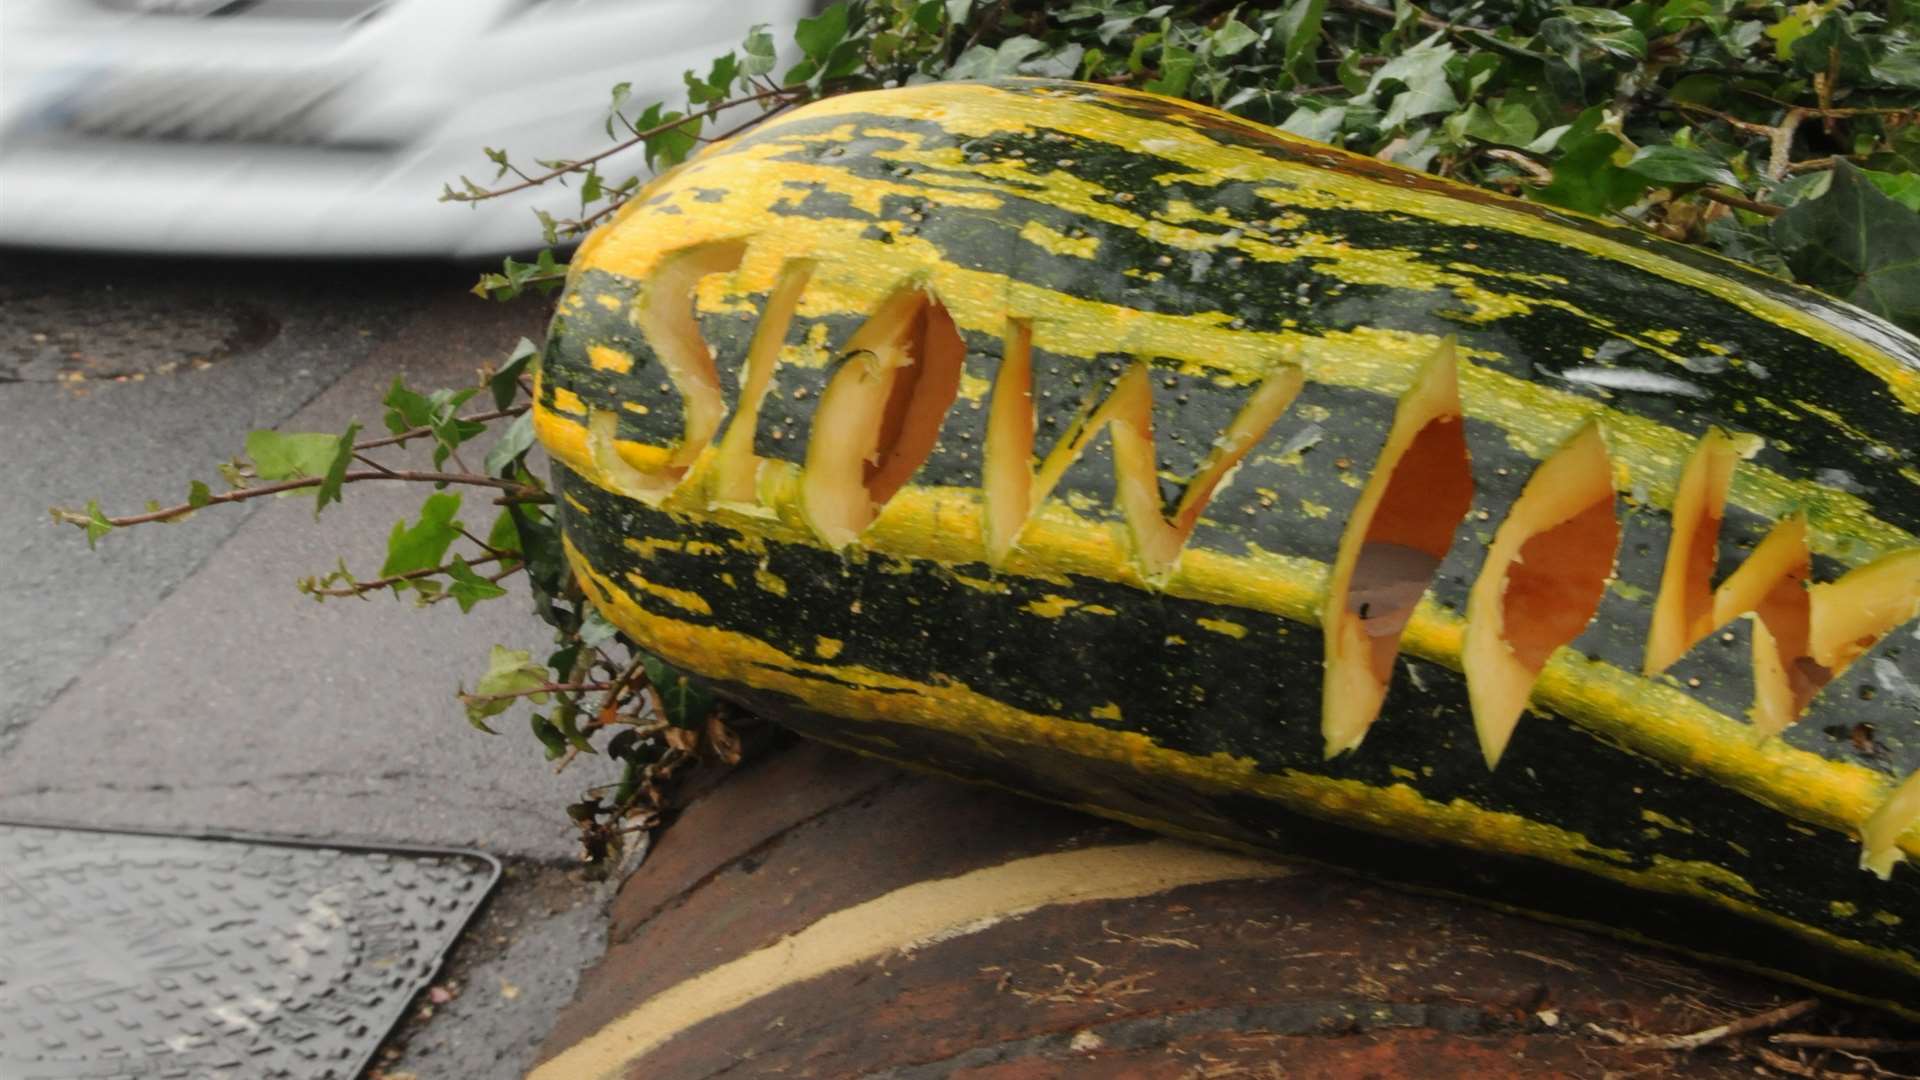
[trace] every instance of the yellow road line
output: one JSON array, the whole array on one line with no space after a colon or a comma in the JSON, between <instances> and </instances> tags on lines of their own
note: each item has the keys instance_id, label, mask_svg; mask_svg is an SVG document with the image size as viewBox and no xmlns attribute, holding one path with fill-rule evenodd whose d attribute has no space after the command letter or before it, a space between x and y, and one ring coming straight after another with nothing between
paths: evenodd
<instances>
[{"instance_id":1,"label":"yellow road line","mask_svg":"<svg viewBox=\"0 0 1920 1080\"><path fill-rule=\"evenodd\" d=\"M999 922L1049 906L1154 895L1181 886L1233 880L1280 877L1295 872L1288 866L1166 840L1090 848L1023 858L944 879L915 883L830 914L793 935L663 990L531 1071L529 1080L595 1080L622 1077L637 1059L694 1026L799 982L895 952L977 932Z\"/></svg>"}]
</instances>

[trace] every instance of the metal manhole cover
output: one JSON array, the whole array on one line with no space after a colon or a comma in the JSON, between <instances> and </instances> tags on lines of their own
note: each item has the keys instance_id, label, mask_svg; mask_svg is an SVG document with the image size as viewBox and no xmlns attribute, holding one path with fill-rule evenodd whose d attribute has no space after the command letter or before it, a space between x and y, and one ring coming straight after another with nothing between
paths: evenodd
<instances>
[{"instance_id":1,"label":"metal manhole cover","mask_svg":"<svg viewBox=\"0 0 1920 1080\"><path fill-rule=\"evenodd\" d=\"M500 866L487 856L467 852L377 850L0 825L0 1080L53 1080L123 1078L346 1080L357 1075L418 990L431 980L442 957L493 885Z\"/></svg>"}]
</instances>

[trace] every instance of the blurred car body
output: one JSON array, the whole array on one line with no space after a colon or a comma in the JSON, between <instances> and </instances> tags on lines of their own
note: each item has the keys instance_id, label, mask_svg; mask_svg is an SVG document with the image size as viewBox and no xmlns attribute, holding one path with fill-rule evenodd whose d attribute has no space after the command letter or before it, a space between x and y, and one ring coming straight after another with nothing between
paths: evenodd
<instances>
[{"instance_id":1,"label":"blurred car body","mask_svg":"<svg viewBox=\"0 0 1920 1080\"><path fill-rule=\"evenodd\" d=\"M753 24L769 23L778 42L811 6L804 0L5 0L0 5L0 244L168 253L487 256L541 246L536 206L562 217L578 214L577 184L539 188L473 205L436 202L443 185L465 175L491 187L495 170L482 148L504 148L529 172L537 159L572 158L604 149L610 87L630 81L633 102L684 106L683 72L737 47ZM637 147L602 164L609 179L646 171Z\"/></svg>"}]
</instances>

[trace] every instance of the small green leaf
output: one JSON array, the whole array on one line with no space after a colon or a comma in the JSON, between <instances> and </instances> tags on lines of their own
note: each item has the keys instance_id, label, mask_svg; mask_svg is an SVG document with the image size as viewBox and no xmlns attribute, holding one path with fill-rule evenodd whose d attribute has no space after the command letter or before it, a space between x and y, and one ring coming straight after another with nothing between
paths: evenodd
<instances>
[{"instance_id":1,"label":"small green leaf","mask_svg":"<svg viewBox=\"0 0 1920 1080\"><path fill-rule=\"evenodd\" d=\"M341 492L346 471L353 459L355 438L360 430L359 423L352 423L338 439L335 450L322 482L317 489L315 511L316 519L329 502L340 502L342 498Z\"/></svg>"},{"instance_id":2,"label":"small green leaf","mask_svg":"<svg viewBox=\"0 0 1920 1080\"><path fill-rule=\"evenodd\" d=\"M518 342L501 368L488 379L488 387L498 410L508 408L517 397L520 389L518 379L539 356L539 351L533 342L523 337Z\"/></svg>"},{"instance_id":3,"label":"small green leaf","mask_svg":"<svg viewBox=\"0 0 1920 1080\"><path fill-rule=\"evenodd\" d=\"M1805 36L1839 4L1841 0L1829 0L1825 3L1804 3L1791 8L1789 14L1765 30L1765 35L1774 40L1776 58L1784 62L1792 58L1794 45Z\"/></svg>"},{"instance_id":4,"label":"small green leaf","mask_svg":"<svg viewBox=\"0 0 1920 1080\"><path fill-rule=\"evenodd\" d=\"M564 755L567 748L566 739L555 725L543 715L534 712L531 717L530 724L533 734L543 746L547 760L554 760Z\"/></svg>"},{"instance_id":5,"label":"small green leaf","mask_svg":"<svg viewBox=\"0 0 1920 1080\"><path fill-rule=\"evenodd\" d=\"M1302 106L1295 110L1277 125L1280 129L1305 138L1331 143L1336 141L1346 110L1339 106L1315 110Z\"/></svg>"},{"instance_id":6,"label":"small green leaf","mask_svg":"<svg viewBox=\"0 0 1920 1080\"><path fill-rule=\"evenodd\" d=\"M1286 38L1285 65L1296 81L1302 83L1307 82L1312 73L1311 64L1320 42L1320 31L1327 0L1294 0L1281 15L1280 27Z\"/></svg>"},{"instance_id":7,"label":"small green leaf","mask_svg":"<svg viewBox=\"0 0 1920 1080\"><path fill-rule=\"evenodd\" d=\"M207 485L203 482L196 480L190 483L188 498L188 505L196 509L202 508L210 504L212 499L212 493Z\"/></svg>"},{"instance_id":8,"label":"small green leaf","mask_svg":"<svg viewBox=\"0 0 1920 1080\"><path fill-rule=\"evenodd\" d=\"M1146 83L1143 88L1150 92L1177 97L1185 94L1194 73L1198 58L1192 51L1177 45L1168 44L1162 47L1159 68L1159 77Z\"/></svg>"},{"instance_id":9,"label":"small green leaf","mask_svg":"<svg viewBox=\"0 0 1920 1080\"><path fill-rule=\"evenodd\" d=\"M451 583L448 587L448 594L458 605L463 613L470 612L474 605L482 601L507 595L508 590L483 578L472 570L464 560L456 556L449 567L448 573Z\"/></svg>"},{"instance_id":10,"label":"small green leaf","mask_svg":"<svg viewBox=\"0 0 1920 1080\"><path fill-rule=\"evenodd\" d=\"M446 552L463 527L454 517L460 506L461 497L454 493L437 493L427 497L423 504L419 522L410 528L404 520L396 523L388 541L388 555L379 574L384 577L437 567L441 564Z\"/></svg>"},{"instance_id":11,"label":"small green leaf","mask_svg":"<svg viewBox=\"0 0 1920 1080\"><path fill-rule=\"evenodd\" d=\"M487 546L497 551L520 552L521 546L513 512L504 508L497 517L486 539Z\"/></svg>"},{"instance_id":12,"label":"small green leaf","mask_svg":"<svg viewBox=\"0 0 1920 1080\"><path fill-rule=\"evenodd\" d=\"M1822 74L1833 68L1842 79L1849 81L1865 80L1872 76L1873 59L1865 43L1853 32L1845 15L1836 13L1821 20L1816 28L1792 42L1790 51L1794 64L1809 74Z\"/></svg>"},{"instance_id":13,"label":"small green leaf","mask_svg":"<svg viewBox=\"0 0 1920 1080\"><path fill-rule=\"evenodd\" d=\"M617 637L619 633L618 628L604 617L597 607L588 607L579 630L579 636L582 643L590 647L597 647Z\"/></svg>"},{"instance_id":14,"label":"small green leaf","mask_svg":"<svg viewBox=\"0 0 1920 1080\"><path fill-rule=\"evenodd\" d=\"M1235 17L1229 17L1210 37L1211 55L1216 58L1226 58L1234 56L1260 41L1260 34Z\"/></svg>"},{"instance_id":15,"label":"small green leaf","mask_svg":"<svg viewBox=\"0 0 1920 1080\"><path fill-rule=\"evenodd\" d=\"M1920 174L1909 173L1897 174L1866 170L1862 170L1862 174L1884 193L1894 200L1909 209L1920 212Z\"/></svg>"},{"instance_id":16,"label":"small green leaf","mask_svg":"<svg viewBox=\"0 0 1920 1080\"><path fill-rule=\"evenodd\" d=\"M848 25L847 4L842 2L832 4L816 16L799 20L794 32L794 39L806 57L820 64L846 36Z\"/></svg>"},{"instance_id":17,"label":"small green leaf","mask_svg":"<svg viewBox=\"0 0 1920 1080\"><path fill-rule=\"evenodd\" d=\"M643 665L649 681L660 698L665 714L663 718L670 724L677 727L696 727L704 722L713 705L713 699L710 693L696 684L684 674L657 657L648 654L643 657Z\"/></svg>"},{"instance_id":18,"label":"small green leaf","mask_svg":"<svg viewBox=\"0 0 1920 1080\"><path fill-rule=\"evenodd\" d=\"M1439 43L1437 34L1397 55L1374 72L1367 86L1366 97L1378 105L1391 84L1397 83L1406 88L1394 95L1382 124L1382 128L1395 129L1410 120L1436 113L1451 113L1461 106L1449 83L1446 66L1456 53L1451 45Z\"/></svg>"},{"instance_id":19,"label":"small green leaf","mask_svg":"<svg viewBox=\"0 0 1920 1080\"><path fill-rule=\"evenodd\" d=\"M90 500L86 507L86 521L84 527L90 550L96 548L97 542L115 528L105 517L97 500Z\"/></svg>"},{"instance_id":20,"label":"small green leaf","mask_svg":"<svg viewBox=\"0 0 1920 1080\"><path fill-rule=\"evenodd\" d=\"M751 28L743 42L742 50L745 55L740 72L745 76L762 76L772 71L777 61L777 52L773 37L766 25L762 24Z\"/></svg>"},{"instance_id":21,"label":"small green leaf","mask_svg":"<svg viewBox=\"0 0 1920 1080\"><path fill-rule=\"evenodd\" d=\"M996 48L980 45L971 46L942 76L946 80L993 79L1017 74L1023 62L1046 48L1045 43L1021 34L1004 42Z\"/></svg>"},{"instance_id":22,"label":"small green leaf","mask_svg":"<svg viewBox=\"0 0 1920 1080\"><path fill-rule=\"evenodd\" d=\"M256 474L260 479L274 481L288 479L325 477L336 454L338 445L337 436L323 433L301 433L287 434L265 429L251 432L246 439L246 454L253 462Z\"/></svg>"},{"instance_id":23,"label":"small green leaf","mask_svg":"<svg viewBox=\"0 0 1920 1080\"><path fill-rule=\"evenodd\" d=\"M1671 145L1647 145L1636 151L1626 166L1629 170L1649 179L1666 183L1718 183L1737 189L1741 186L1739 180L1721 159L1696 149Z\"/></svg>"},{"instance_id":24,"label":"small green leaf","mask_svg":"<svg viewBox=\"0 0 1920 1080\"><path fill-rule=\"evenodd\" d=\"M1607 125L1602 108L1595 106L1583 112L1558 142L1559 157L1553 165L1553 180L1534 194L1542 201L1591 214L1604 214L1633 203L1653 184L1645 176L1619 167L1614 159L1626 146Z\"/></svg>"},{"instance_id":25,"label":"small green leaf","mask_svg":"<svg viewBox=\"0 0 1920 1080\"><path fill-rule=\"evenodd\" d=\"M490 651L488 670L476 685L473 694L479 696L519 694L535 704L543 704L549 696L546 692L524 693L549 682L547 668L532 662L530 651L509 649L495 644ZM508 711L519 698L507 697L484 701L465 701L467 717L478 728L493 733L482 721L486 718Z\"/></svg>"},{"instance_id":26,"label":"small green leaf","mask_svg":"<svg viewBox=\"0 0 1920 1080\"><path fill-rule=\"evenodd\" d=\"M514 471L517 461L534 443L532 415L529 411L518 416L489 451L485 459L484 468L489 476L507 477Z\"/></svg>"}]
</instances>

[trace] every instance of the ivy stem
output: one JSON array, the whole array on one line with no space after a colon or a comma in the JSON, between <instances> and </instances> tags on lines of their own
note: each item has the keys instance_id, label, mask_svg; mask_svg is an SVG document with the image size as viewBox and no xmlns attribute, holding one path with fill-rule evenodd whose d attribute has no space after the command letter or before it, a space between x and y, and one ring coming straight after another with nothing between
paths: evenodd
<instances>
[{"instance_id":1,"label":"ivy stem","mask_svg":"<svg viewBox=\"0 0 1920 1080\"><path fill-rule=\"evenodd\" d=\"M378 590L403 582L448 572L453 564L447 564L400 573L368 581L356 582L345 588L327 588L315 587L305 590L308 594L318 596L351 597ZM511 559L517 564L513 569L518 569L518 560L509 554L501 553L466 561L470 568Z\"/></svg>"},{"instance_id":2,"label":"ivy stem","mask_svg":"<svg viewBox=\"0 0 1920 1080\"><path fill-rule=\"evenodd\" d=\"M454 484L493 488L524 496L538 494L538 490L519 483L466 473L447 473L407 470L382 469L349 471L341 479L342 484L371 480L401 480L439 484ZM243 488L210 496L204 506L240 502L260 497L319 486L326 479L322 477L307 477L255 487ZM183 503L178 505L142 514L105 518L110 525L121 527L169 520L205 508Z\"/></svg>"},{"instance_id":3,"label":"ivy stem","mask_svg":"<svg viewBox=\"0 0 1920 1080\"><path fill-rule=\"evenodd\" d=\"M487 190L480 194L454 194L450 200L472 202L501 196L528 189L579 170L644 142L651 137L664 134L695 120L716 114L732 107L777 96L802 94L806 91L803 87L768 90L727 100L637 133L633 137L598 153L569 162L546 173L531 177L507 187Z\"/></svg>"}]
</instances>

